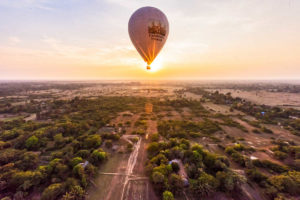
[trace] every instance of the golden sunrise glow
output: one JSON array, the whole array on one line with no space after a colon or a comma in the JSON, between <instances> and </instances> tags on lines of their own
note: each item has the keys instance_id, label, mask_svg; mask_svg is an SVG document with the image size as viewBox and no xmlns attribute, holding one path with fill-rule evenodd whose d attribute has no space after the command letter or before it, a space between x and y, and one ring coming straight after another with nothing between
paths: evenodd
<instances>
[{"instance_id":1,"label":"golden sunrise glow","mask_svg":"<svg viewBox=\"0 0 300 200\"><path fill-rule=\"evenodd\" d=\"M162 56L158 56L152 63L150 66L151 66L151 69L149 70L147 71L151 73L157 72L163 67L163 63Z\"/></svg>"},{"instance_id":2,"label":"golden sunrise glow","mask_svg":"<svg viewBox=\"0 0 300 200\"><path fill-rule=\"evenodd\" d=\"M277 78L296 79L300 78L300 1L287 1L276 0L230 1L192 0L188 2L177 0L164 0L151 2L151 6L157 7L166 14L170 25L170 30L168 38L163 48L151 65L151 70L146 70L147 65L131 43L128 33L128 21L132 13L138 8L150 4L145 0L133 0L125 3L121 0L105 0L82 3L75 1L69 1L65 4L61 4L59 0L34 0L30 1L8 0L0 0L0 24L2 20L0 43L0 79L153 79L252 79ZM83 7L86 12L82 12Z\"/></svg>"}]
</instances>

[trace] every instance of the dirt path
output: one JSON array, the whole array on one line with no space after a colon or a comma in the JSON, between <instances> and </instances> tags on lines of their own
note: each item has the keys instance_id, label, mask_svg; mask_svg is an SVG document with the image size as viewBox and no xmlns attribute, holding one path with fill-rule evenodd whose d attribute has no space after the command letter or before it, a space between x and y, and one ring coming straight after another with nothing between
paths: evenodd
<instances>
[{"instance_id":1,"label":"dirt path","mask_svg":"<svg viewBox=\"0 0 300 200\"><path fill-rule=\"evenodd\" d=\"M145 175L144 168L147 157L146 149L149 142L146 138L148 138L147 136L149 135L157 132L157 123L156 121L148 120L147 123L148 126L146 136L141 138L141 141L135 166L134 166L132 175L136 176L136 178L132 178L128 180L125 190L124 196L125 197L120 200L156 200L158 199L155 194L151 184L147 177Z\"/></svg>"},{"instance_id":2,"label":"dirt path","mask_svg":"<svg viewBox=\"0 0 300 200\"><path fill-rule=\"evenodd\" d=\"M126 175L122 192L121 197L120 199L123 200L124 198L125 190L126 190L129 179L129 176L132 175L133 171L134 168L137 161L137 159L139 151L141 144L141 140L143 139L139 138L138 142L134 145L134 149L130 156L128 160L128 162L126 170Z\"/></svg>"}]
</instances>

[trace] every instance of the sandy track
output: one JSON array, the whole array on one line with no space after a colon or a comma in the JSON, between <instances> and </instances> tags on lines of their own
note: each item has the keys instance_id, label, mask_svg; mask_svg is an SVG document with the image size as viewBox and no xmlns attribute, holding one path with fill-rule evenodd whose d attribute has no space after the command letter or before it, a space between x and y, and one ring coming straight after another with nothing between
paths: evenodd
<instances>
[{"instance_id":1,"label":"sandy track","mask_svg":"<svg viewBox=\"0 0 300 200\"><path fill-rule=\"evenodd\" d=\"M124 184L122 192L121 197L120 199L123 200L124 198L125 191L129 180L129 176L132 175L133 170L136 163L140 147L141 141L143 139L139 138L138 142L134 145L134 149L130 156L128 160L128 162L126 170L126 174L127 174L125 178ZM127 194L126 196L128 196Z\"/></svg>"}]
</instances>

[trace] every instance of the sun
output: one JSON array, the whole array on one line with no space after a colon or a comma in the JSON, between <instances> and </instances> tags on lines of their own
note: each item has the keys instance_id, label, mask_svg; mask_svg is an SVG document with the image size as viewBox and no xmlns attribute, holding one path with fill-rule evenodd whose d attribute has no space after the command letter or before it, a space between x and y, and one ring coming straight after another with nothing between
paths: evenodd
<instances>
[{"instance_id":1,"label":"sun","mask_svg":"<svg viewBox=\"0 0 300 200\"><path fill-rule=\"evenodd\" d=\"M151 66L151 69L150 70L146 70L149 71L151 73L159 71L162 67L163 66L163 62L161 57L157 57L150 66Z\"/></svg>"}]
</instances>

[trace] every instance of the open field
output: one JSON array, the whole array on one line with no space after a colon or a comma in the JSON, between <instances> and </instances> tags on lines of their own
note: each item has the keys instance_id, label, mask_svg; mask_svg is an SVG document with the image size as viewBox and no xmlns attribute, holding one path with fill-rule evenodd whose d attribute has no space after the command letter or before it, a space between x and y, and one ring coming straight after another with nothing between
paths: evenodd
<instances>
[{"instance_id":1,"label":"open field","mask_svg":"<svg viewBox=\"0 0 300 200\"><path fill-rule=\"evenodd\" d=\"M272 92L263 90L255 91L249 91L230 89L209 89L207 90L213 92L217 90L219 91L219 92L224 94L229 93L234 97L238 97L243 98L258 104L263 104L273 106L278 106L284 108L294 108L299 110L300 108L300 94L298 93L277 92Z\"/></svg>"}]
</instances>

